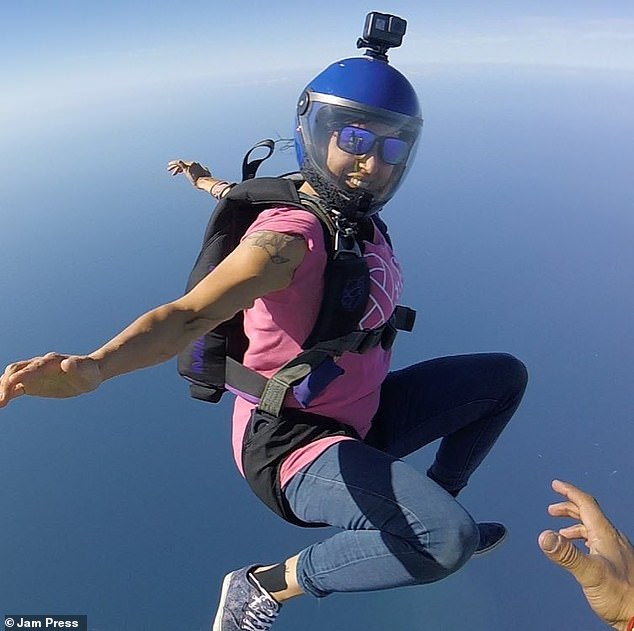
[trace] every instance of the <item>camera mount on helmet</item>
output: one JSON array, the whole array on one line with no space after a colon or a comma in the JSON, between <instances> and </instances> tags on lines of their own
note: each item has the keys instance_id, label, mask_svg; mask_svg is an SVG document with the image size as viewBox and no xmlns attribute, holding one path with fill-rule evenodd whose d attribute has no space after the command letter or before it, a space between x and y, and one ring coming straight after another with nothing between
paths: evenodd
<instances>
[{"instance_id":1,"label":"camera mount on helmet","mask_svg":"<svg viewBox=\"0 0 634 631\"><path fill-rule=\"evenodd\" d=\"M371 12L366 17L363 34L363 36L357 40L357 48L367 47L365 55L388 62L387 52L390 48L400 46L404 35L406 31L407 21L401 18L390 14L384 14L376 12Z\"/></svg>"}]
</instances>

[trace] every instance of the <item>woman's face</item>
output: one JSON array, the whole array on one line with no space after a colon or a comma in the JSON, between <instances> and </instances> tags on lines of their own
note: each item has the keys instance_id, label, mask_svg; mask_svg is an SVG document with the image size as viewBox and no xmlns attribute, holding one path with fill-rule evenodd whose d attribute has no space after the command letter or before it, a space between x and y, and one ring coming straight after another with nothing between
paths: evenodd
<instances>
[{"instance_id":1,"label":"woman's face","mask_svg":"<svg viewBox=\"0 0 634 631\"><path fill-rule=\"evenodd\" d=\"M368 153L355 155L341 149L338 144L339 131L334 131L330 137L326 159L326 165L330 172L341 182L351 189L365 189L378 194L389 182L394 169L394 165L388 164L382 160L380 153L380 143L376 141ZM368 130L379 136L389 136L394 134L394 128L382 123L358 123L350 126Z\"/></svg>"}]
</instances>

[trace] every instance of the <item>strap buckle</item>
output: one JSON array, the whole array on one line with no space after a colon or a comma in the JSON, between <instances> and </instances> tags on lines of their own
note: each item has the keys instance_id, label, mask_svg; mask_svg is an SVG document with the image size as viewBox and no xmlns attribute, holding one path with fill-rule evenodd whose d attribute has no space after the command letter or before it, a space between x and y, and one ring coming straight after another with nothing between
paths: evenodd
<instances>
[{"instance_id":1,"label":"strap buckle","mask_svg":"<svg viewBox=\"0 0 634 631\"><path fill-rule=\"evenodd\" d=\"M381 328L365 331L361 331L364 335L357 347L351 351L353 352L362 354L375 347L378 346L381 341L384 329L384 327L379 327Z\"/></svg>"},{"instance_id":2,"label":"strap buckle","mask_svg":"<svg viewBox=\"0 0 634 631\"><path fill-rule=\"evenodd\" d=\"M412 331L414 327L416 316L416 310L401 305L397 305L390 319L391 322L395 329L408 332Z\"/></svg>"}]
</instances>

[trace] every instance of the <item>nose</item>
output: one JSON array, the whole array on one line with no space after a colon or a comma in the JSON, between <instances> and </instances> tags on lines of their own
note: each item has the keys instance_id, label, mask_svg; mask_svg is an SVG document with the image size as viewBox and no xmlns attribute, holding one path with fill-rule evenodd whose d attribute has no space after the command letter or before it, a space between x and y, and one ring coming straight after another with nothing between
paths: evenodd
<instances>
[{"instance_id":1,"label":"nose","mask_svg":"<svg viewBox=\"0 0 634 631\"><path fill-rule=\"evenodd\" d=\"M362 155L359 163L360 167L365 173L372 174L376 172L378 167L378 159L374 152Z\"/></svg>"}]
</instances>

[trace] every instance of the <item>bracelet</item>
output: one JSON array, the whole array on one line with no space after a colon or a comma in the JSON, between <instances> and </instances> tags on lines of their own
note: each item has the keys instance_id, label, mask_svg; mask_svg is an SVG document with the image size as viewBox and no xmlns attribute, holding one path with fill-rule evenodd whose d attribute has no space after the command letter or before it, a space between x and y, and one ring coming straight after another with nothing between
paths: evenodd
<instances>
[{"instance_id":1,"label":"bracelet","mask_svg":"<svg viewBox=\"0 0 634 631\"><path fill-rule=\"evenodd\" d=\"M627 627L627 631L634 631L634 617L632 617L629 622Z\"/></svg>"},{"instance_id":2,"label":"bracelet","mask_svg":"<svg viewBox=\"0 0 634 631\"><path fill-rule=\"evenodd\" d=\"M212 197L219 198L224 190L224 188L228 185L228 181L217 181L211 186L210 190L210 194Z\"/></svg>"},{"instance_id":3,"label":"bracelet","mask_svg":"<svg viewBox=\"0 0 634 631\"><path fill-rule=\"evenodd\" d=\"M210 191L210 195L218 199L220 199L225 196L228 192L236 184L225 181L218 181L212 185Z\"/></svg>"}]
</instances>

